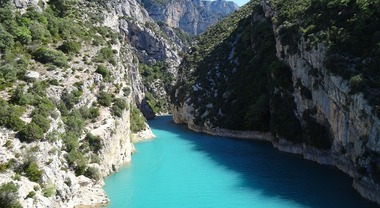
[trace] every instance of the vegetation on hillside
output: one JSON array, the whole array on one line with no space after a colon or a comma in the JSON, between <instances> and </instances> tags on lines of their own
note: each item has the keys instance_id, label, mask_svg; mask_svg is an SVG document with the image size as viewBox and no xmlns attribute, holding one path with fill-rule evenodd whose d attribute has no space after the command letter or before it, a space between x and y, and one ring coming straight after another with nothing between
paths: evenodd
<instances>
[{"instance_id":1,"label":"vegetation on hillside","mask_svg":"<svg viewBox=\"0 0 380 208\"><path fill-rule=\"evenodd\" d=\"M177 96L174 97L177 106L189 101L194 107L195 124L200 125L207 124L211 126L237 130L247 130L270 131L275 135L286 138L295 143L306 143L317 147L329 149L331 145L327 127L319 124L308 114L302 127L300 121L294 113L296 107L293 95L293 85L290 68L276 57L275 41L271 20L266 19L258 1L252 1L238 11L209 28L206 32L197 38L189 54L185 56L184 61L180 69L180 79L177 85ZM318 132L327 132L324 137L318 136Z\"/></svg>"},{"instance_id":2,"label":"vegetation on hillside","mask_svg":"<svg viewBox=\"0 0 380 208\"><path fill-rule=\"evenodd\" d=\"M15 153L17 160L13 159L0 163L0 172L15 171L14 180L20 180L20 177L27 177L30 181L37 182L43 189L28 194L32 199L38 191L48 198L56 195L56 187L43 180L44 171L40 168L41 160L33 157L39 149L35 142L50 142L56 145L57 140L60 140L56 151L62 156L62 164L66 159L67 165L63 168L72 170L78 175L83 175L98 180L100 176L99 171L92 163L100 163L99 155L103 147L103 138L85 132L85 126L95 121L100 114L99 109L106 108L116 117L121 117L124 110L128 109L128 105L125 100L116 96L121 87L111 82L115 80L110 68L115 69L117 50L112 50L112 46L118 42L118 35L108 27L98 26L102 23L101 15L93 11L87 12L84 5L94 8L99 8L90 2L52 0L40 10L31 5L24 11L17 10L11 1L5 0L0 2L0 126L13 130L16 137L20 139L22 147L19 153ZM12 183L0 185L0 207L20 207L17 201L17 187ZM83 80L75 72L88 72L92 69L96 69L96 73L102 75L104 82L117 90L103 90L104 86L96 82L91 86L86 86ZM94 93L99 91L96 102L90 103L83 103L84 87ZM49 97L49 90L53 86L60 89L54 92L61 95ZM13 142L10 138L7 142L7 148L11 150ZM69 78L80 80L74 83L65 83ZM96 49L93 56L87 48ZM85 67L72 67L80 64Z\"/></svg>"},{"instance_id":3,"label":"vegetation on hillside","mask_svg":"<svg viewBox=\"0 0 380 208\"><path fill-rule=\"evenodd\" d=\"M311 46L320 43L325 43L328 48L325 64L328 70L333 74L338 75L349 81L352 93L362 92L371 105L375 107L375 112L380 118L380 8L380 1L365 0L274 0L270 2L278 16L273 21L278 27L277 31L282 43L290 46L290 52L293 53L297 52L297 45L301 38L310 42Z\"/></svg>"},{"instance_id":4,"label":"vegetation on hillside","mask_svg":"<svg viewBox=\"0 0 380 208\"><path fill-rule=\"evenodd\" d=\"M159 61L159 62L150 65L141 63L139 65L139 71L142 76L144 85L147 88L146 97L147 102L151 108L155 113L168 112L169 110L169 106L167 97L163 97L153 93L156 93L163 89L167 92L171 91L172 82L174 81L174 77L168 72L167 65L163 62Z\"/></svg>"}]
</instances>

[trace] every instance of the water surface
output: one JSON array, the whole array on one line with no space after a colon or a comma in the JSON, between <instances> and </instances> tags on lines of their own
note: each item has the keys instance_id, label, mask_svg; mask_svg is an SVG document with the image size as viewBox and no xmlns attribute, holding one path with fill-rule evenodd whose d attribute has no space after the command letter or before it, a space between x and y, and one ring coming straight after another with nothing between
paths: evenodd
<instances>
[{"instance_id":1,"label":"water surface","mask_svg":"<svg viewBox=\"0 0 380 208\"><path fill-rule=\"evenodd\" d=\"M331 207L356 208L377 207L372 203L365 200L352 188L352 179L333 167L323 166L303 159L299 156L277 151L269 143L259 142L251 142L226 138L210 136L188 130L183 126L174 124L169 116L157 118L149 123L158 139L152 141L136 144L137 152L133 155L132 163L106 179L104 188L111 201L110 208L247 208L266 208Z\"/></svg>"}]
</instances>

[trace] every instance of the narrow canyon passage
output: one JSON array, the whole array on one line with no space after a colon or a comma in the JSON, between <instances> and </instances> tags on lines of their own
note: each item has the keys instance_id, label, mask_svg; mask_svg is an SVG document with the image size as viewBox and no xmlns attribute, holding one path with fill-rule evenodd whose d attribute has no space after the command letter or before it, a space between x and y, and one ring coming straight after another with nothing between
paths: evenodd
<instances>
[{"instance_id":1,"label":"narrow canyon passage","mask_svg":"<svg viewBox=\"0 0 380 208\"><path fill-rule=\"evenodd\" d=\"M133 156L132 163L106 179L105 190L111 201L110 208L159 207L223 207L227 208L236 207L282 207L347 207L377 207L372 203L365 200L351 187L352 179L335 168L321 165L305 160L298 156L277 151L269 143L253 142L210 136L190 131L183 126L174 124L169 116L157 118L149 123L157 137L154 141L136 144L137 152Z\"/></svg>"}]
</instances>

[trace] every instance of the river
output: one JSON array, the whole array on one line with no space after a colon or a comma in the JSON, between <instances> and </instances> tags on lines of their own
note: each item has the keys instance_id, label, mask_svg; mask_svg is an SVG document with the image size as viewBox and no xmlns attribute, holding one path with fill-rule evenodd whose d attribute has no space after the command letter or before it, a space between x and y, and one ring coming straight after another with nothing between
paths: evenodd
<instances>
[{"instance_id":1,"label":"river","mask_svg":"<svg viewBox=\"0 0 380 208\"><path fill-rule=\"evenodd\" d=\"M303 207L328 208L348 207L357 208L376 207L376 205L361 198L359 194L352 188L352 179L340 171L333 167L319 165L314 162L305 160L297 155L281 152L273 148L270 143L264 142L239 140L228 138L216 137L190 131L184 126L174 124L170 116L164 116L148 122L157 138L151 141L135 144L137 151L132 157L132 161L129 165L122 167L118 173L113 174L105 179L105 190L111 201L109 208L246 208L299 208Z\"/></svg>"}]
</instances>

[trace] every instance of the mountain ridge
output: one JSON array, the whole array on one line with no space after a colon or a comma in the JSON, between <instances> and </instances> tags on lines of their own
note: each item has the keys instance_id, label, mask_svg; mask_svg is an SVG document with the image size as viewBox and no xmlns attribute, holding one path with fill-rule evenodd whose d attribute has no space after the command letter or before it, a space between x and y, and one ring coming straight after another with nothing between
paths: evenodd
<instances>
[{"instance_id":1,"label":"mountain ridge","mask_svg":"<svg viewBox=\"0 0 380 208\"><path fill-rule=\"evenodd\" d=\"M219 0L215 1L191 0L183 0L179 1L171 0L164 1L150 0L141 0L142 5L146 8L152 18L158 21L164 22L171 27L176 28L180 28L186 32L190 34L195 35L202 33L209 26L215 23L222 18L235 11L238 9L238 6L234 3L230 1Z\"/></svg>"}]
</instances>

